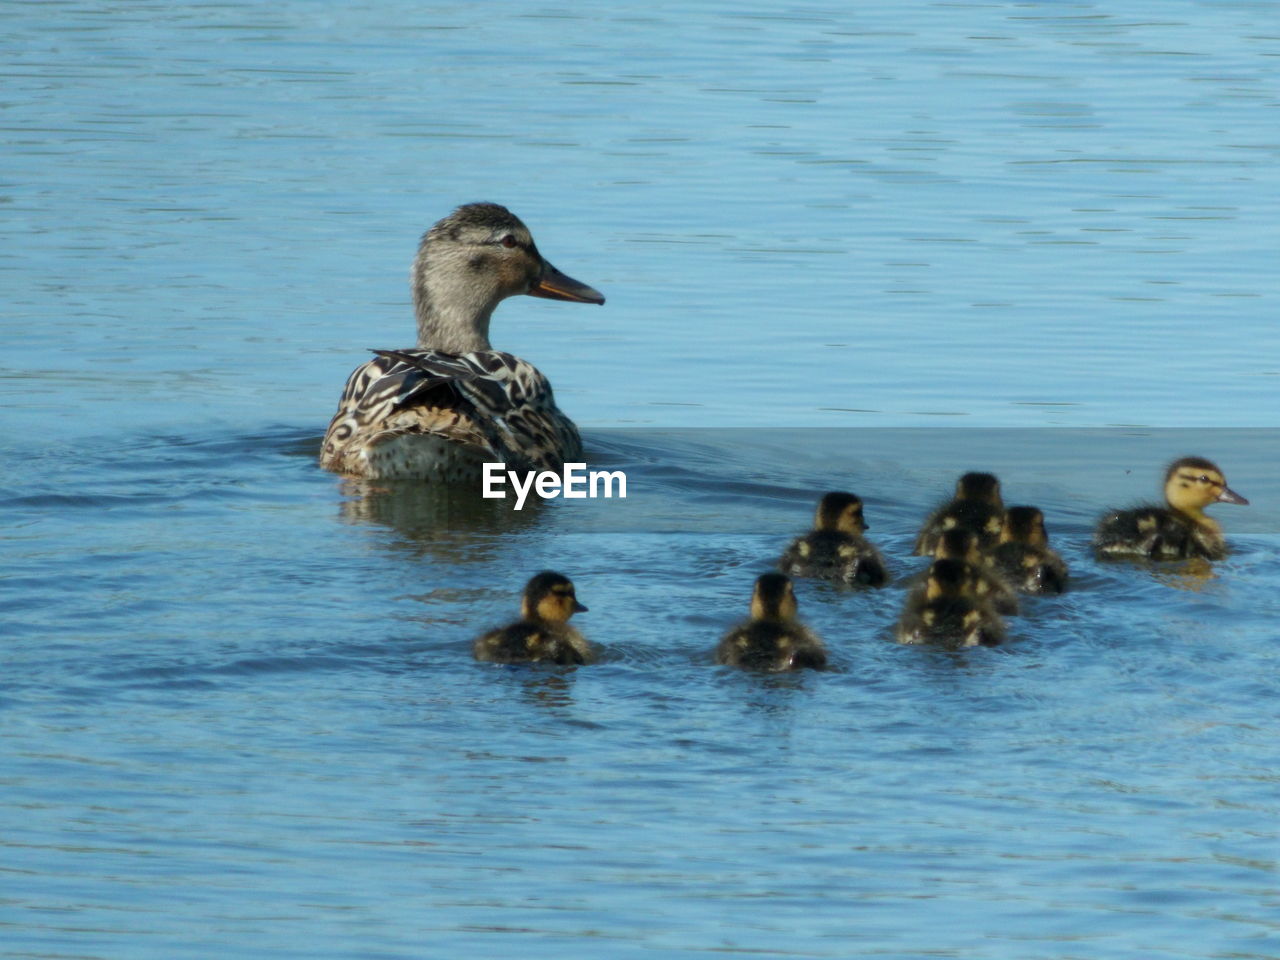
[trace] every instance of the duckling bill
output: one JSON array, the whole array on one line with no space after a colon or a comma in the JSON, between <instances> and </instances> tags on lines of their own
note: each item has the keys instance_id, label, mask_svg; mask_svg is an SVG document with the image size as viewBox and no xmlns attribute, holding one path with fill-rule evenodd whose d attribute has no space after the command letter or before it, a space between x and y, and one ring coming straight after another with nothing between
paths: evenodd
<instances>
[{"instance_id":1,"label":"duckling bill","mask_svg":"<svg viewBox=\"0 0 1280 960\"><path fill-rule=\"evenodd\" d=\"M862 537L867 528L862 500L852 493L830 492L822 496L816 511L813 531L796 538L786 549L779 560L779 568L788 575L823 579L854 586L882 587L888 579L883 559L877 550Z\"/></svg>"},{"instance_id":2,"label":"duckling bill","mask_svg":"<svg viewBox=\"0 0 1280 960\"><path fill-rule=\"evenodd\" d=\"M577 600L575 587L567 577L552 571L543 571L529 580L523 592L520 620L503 628L488 632L475 640L473 648L475 660L508 664L534 662L546 662L564 665L590 664L595 658L594 650L581 633L567 623L574 613L587 612L588 608Z\"/></svg>"},{"instance_id":3,"label":"duckling bill","mask_svg":"<svg viewBox=\"0 0 1280 960\"><path fill-rule=\"evenodd\" d=\"M605 303L600 292L558 271L539 254L528 228L506 208L490 202L463 205L429 229L422 239L410 276L419 335L416 349L380 350L350 375L321 447L320 466L345 475L366 478L410 478L452 482L475 479L484 462L504 462L512 469L559 469L564 461L581 459L581 441L576 425L557 407L549 380L529 362L492 348L489 337L491 315L501 301L518 294L579 303Z\"/></svg>"},{"instance_id":4,"label":"duckling bill","mask_svg":"<svg viewBox=\"0 0 1280 960\"><path fill-rule=\"evenodd\" d=\"M822 669L827 665L827 655L821 640L797 619L798 608L791 579L780 573L767 573L756 579L751 602L751 619L729 631L720 642L715 652L715 661L720 664L771 672L780 672L805 668Z\"/></svg>"},{"instance_id":5,"label":"duckling bill","mask_svg":"<svg viewBox=\"0 0 1280 960\"><path fill-rule=\"evenodd\" d=\"M1227 545L1219 523L1205 514L1205 508L1215 503L1247 505L1249 501L1230 488L1221 469L1212 461L1199 457L1184 457L1171 463L1165 472L1164 491L1166 506L1148 505L1126 510L1111 511L1102 518L1095 531L1094 544L1099 555L1106 557L1132 557L1162 560L1196 558L1219 560L1227 555Z\"/></svg>"}]
</instances>

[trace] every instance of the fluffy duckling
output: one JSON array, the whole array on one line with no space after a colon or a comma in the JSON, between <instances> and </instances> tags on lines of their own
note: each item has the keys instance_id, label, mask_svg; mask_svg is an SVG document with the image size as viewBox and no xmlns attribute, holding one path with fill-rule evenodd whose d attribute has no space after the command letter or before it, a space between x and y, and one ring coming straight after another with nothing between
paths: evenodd
<instances>
[{"instance_id":1,"label":"fluffy duckling","mask_svg":"<svg viewBox=\"0 0 1280 960\"><path fill-rule=\"evenodd\" d=\"M983 600L974 594L972 579L965 563L955 559L934 560L928 571L924 589L909 594L906 606L896 629L896 637L900 643L913 644L936 642L959 647L999 644L1004 638L1003 624L998 614Z\"/></svg>"},{"instance_id":2,"label":"fluffy duckling","mask_svg":"<svg viewBox=\"0 0 1280 960\"><path fill-rule=\"evenodd\" d=\"M570 302L604 304L603 294L557 270L540 254L526 225L506 208L492 203L471 203L458 208L423 235L410 276L418 331L416 348L374 351L378 356L358 367L349 377L322 444L320 466L348 476L377 479L414 478L450 483L479 477L483 462L505 461L511 469L559 469L564 461L581 460L581 440L575 424L558 408L549 380L528 361L492 348L489 335L492 312L506 298L525 295Z\"/></svg>"},{"instance_id":3,"label":"fluffy duckling","mask_svg":"<svg viewBox=\"0 0 1280 960\"><path fill-rule=\"evenodd\" d=\"M1125 556L1158 559L1181 559L1195 557L1218 561L1227 555L1226 543L1219 524L1204 513L1206 507L1216 502L1247 505L1249 501L1230 489L1220 468L1211 461L1200 457L1183 457L1170 464L1165 474L1164 491L1167 507L1149 505L1122 511L1112 511L1103 517L1095 531L1094 542L1098 553L1104 556Z\"/></svg>"},{"instance_id":4,"label":"fluffy duckling","mask_svg":"<svg viewBox=\"0 0 1280 960\"><path fill-rule=\"evenodd\" d=\"M998 544L992 554L992 562L1001 575L1017 589L1030 594L1060 594L1066 590L1068 575L1066 564L1059 555L1049 547L1042 511L1032 506L1015 506L1007 509Z\"/></svg>"},{"instance_id":5,"label":"fluffy duckling","mask_svg":"<svg viewBox=\"0 0 1280 960\"><path fill-rule=\"evenodd\" d=\"M961 476L957 482L955 497L934 512L926 521L917 538L914 552L918 555L932 555L936 549L938 540L943 532L957 527L970 530L979 537L979 548L984 552L995 546L1001 529L1004 511L998 479L990 473L970 472Z\"/></svg>"},{"instance_id":6,"label":"fluffy duckling","mask_svg":"<svg viewBox=\"0 0 1280 960\"><path fill-rule=\"evenodd\" d=\"M503 628L491 631L477 638L472 649L477 660L499 663L548 662L565 665L592 663L596 655L582 634L567 623L575 612L586 612L588 608L577 600L573 583L565 575L545 570L529 580L523 594L520 620Z\"/></svg>"},{"instance_id":7,"label":"fluffy duckling","mask_svg":"<svg viewBox=\"0 0 1280 960\"><path fill-rule=\"evenodd\" d=\"M867 528L861 499L852 493L831 492L823 496L815 512L814 530L795 539L785 550L779 561L779 568L788 575L826 579L850 585L883 586L888 579L881 554L861 536Z\"/></svg>"},{"instance_id":8,"label":"fluffy duckling","mask_svg":"<svg viewBox=\"0 0 1280 960\"><path fill-rule=\"evenodd\" d=\"M996 612L1005 615L1017 615L1019 607L1016 595L1010 585L979 547L980 539L977 534L966 528L953 528L940 534L933 556L935 560L942 559L959 560L966 564L972 591L976 597L989 603Z\"/></svg>"},{"instance_id":9,"label":"fluffy duckling","mask_svg":"<svg viewBox=\"0 0 1280 960\"><path fill-rule=\"evenodd\" d=\"M715 657L717 663L773 672L779 672L804 668L823 669L827 662L826 652L820 638L797 620L797 604L791 580L781 573L771 572L760 576L755 583L751 603L751 619L728 632L717 647Z\"/></svg>"}]
</instances>

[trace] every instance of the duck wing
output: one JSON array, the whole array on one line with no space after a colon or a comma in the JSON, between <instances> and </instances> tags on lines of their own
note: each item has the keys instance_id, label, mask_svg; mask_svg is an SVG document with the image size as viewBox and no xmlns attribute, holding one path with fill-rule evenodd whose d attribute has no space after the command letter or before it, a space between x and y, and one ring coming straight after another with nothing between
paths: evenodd
<instances>
[{"instance_id":1,"label":"duck wing","mask_svg":"<svg viewBox=\"0 0 1280 960\"><path fill-rule=\"evenodd\" d=\"M420 476L432 473L432 461L457 460L457 451L442 453L441 440L462 446L473 464L501 460L511 469L558 469L565 459L581 456L581 441L575 425L557 409L549 381L530 363L500 351L479 351L462 355L416 350L374 350L377 356L352 372L325 438L321 456L321 465L340 472L365 476ZM428 445L414 443L414 437L434 441Z\"/></svg>"}]
</instances>

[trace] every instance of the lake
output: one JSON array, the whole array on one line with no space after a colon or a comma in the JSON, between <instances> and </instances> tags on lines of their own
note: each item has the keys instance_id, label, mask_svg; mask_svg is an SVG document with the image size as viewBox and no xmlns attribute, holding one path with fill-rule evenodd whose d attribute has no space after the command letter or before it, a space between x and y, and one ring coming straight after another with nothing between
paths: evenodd
<instances>
[{"instance_id":1,"label":"lake","mask_svg":"<svg viewBox=\"0 0 1280 960\"><path fill-rule=\"evenodd\" d=\"M1280 3L1262 2L526 5L42 2L3 3L0 388L3 423L0 732L0 958L656 957L1273 958L1280 954L1280 782L1275 757L1280 681L1280 335L1275 324L1280 233ZM548 260L609 298L601 308L516 297L495 312L493 344L536 363L582 430L591 467L626 472L628 498L513 504L406 482L358 483L318 470L315 456L346 376L372 349L413 343L407 270L420 234L456 204L503 202L527 222ZM998 472L1008 503L1036 503L1073 574L1071 592L1026 601L1003 647L953 651L893 643L921 518L972 468ZM826 489L857 491L894 582L869 593L798 582L800 613L829 645L831 671L766 677L713 666L710 651ZM1215 506L1234 551L1214 565L1099 563L1088 542L1101 511L1157 497L1163 464L1188 452L1214 458L1250 507ZM575 620L603 657L581 669L501 667L471 659L473 636L515 617L524 580L547 566L570 575L589 611Z\"/></svg>"}]
</instances>

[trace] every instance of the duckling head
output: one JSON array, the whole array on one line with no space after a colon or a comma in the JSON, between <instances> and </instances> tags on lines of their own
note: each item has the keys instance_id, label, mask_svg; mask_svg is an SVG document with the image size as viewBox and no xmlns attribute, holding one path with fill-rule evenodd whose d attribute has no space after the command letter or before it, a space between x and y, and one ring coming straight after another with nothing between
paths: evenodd
<instances>
[{"instance_id":1,"label":"duckling head","mask_svg":"<svg viewBox=\"0 0 1280 960\"><path fill-rule=\"evenodd\" d=\"M494 203L474 203L461 206L430 228L422 237L410 275L418 327L419 347L455 354L490 349L489 326L492 312L504 298L522 294L568 301L604 304L604 297L596 290L561 273L540 255L524 222L505 208Z\"/></svg>"},{"instance_id":2,"label":"duckling head","mask_svg":"<svg viewBox=\"0 0 1280 960\"><path fill-rule=\"evenodd\" d=\"M956 559L937 559L928 568L926 583L926 599L932 601L944 598L954 598L964 595L970 586L969 569L964 561Z\"/></svg>"},{"instance_id":3,"label":"duckling head","mask_svg":"<svg viewBox=\"0 0 1280 960\"><path fill-rule=\"evenodd\" d=\"M1164 489L1166 500L1173 509L1190 516L1201 522L1212 522L1202 515L1204 508L1215 502L1248 505L1248 500L1228 488L1223 472L1211 461L1198 457L1185 457L1175 461L1167 468Z\"/></svg>"},{"instance_id":4,"label":"duckling head","mask_svg":"<svg viewBox=\"0 0 1280 960\"><path fill-rule=\"evenodd\" d=\"M791 580L781 573L771 572L758 577L754 587L751 603L751 619L756 620L790 620L796 617L798 608Z\"/></svg>"},{"instance_id":5,"label":"duckling head","mask_svg":"<svg viewBox=\"0 0 1280 960\"><path fill-rule=\"evenodd\" d=\"M829 492L821 498L815 516L815 530L836 531L852 534L862 534L868 527L863 514L863 503L859 497L851 493L839 492Z\"/></svg>"},{"instance_id":6,"label":"duckling head","mask_svg":"<svg viewBox=\"0 0 1280 960\"><path fill-rule=\"evenodd\" d=\"M998 508L1003 506L1002 501L999 481L993 474L980 472L971 472L963 475L957 480L955 499L983 502Z\"/></svg>"},{"instance_id":7,"label":"duckling head","mask_svg":"<svg viewBox=\"0 0 1280 960\"><path fill-rule=\"evenodd\" d=\"M552 571L544 571L532 577L525 587L522 602L522 616L527 620L538 620L564 623L576 612L587 612L588 608L577 600L574 585L567 577Z\"/></svg>"},{"instance_id":8,"label":"duckling head","mask_svg":"<svg viewBox=\"0 0 1280 960\"><path fill-rule=\"evenodd\" d=\"M956 560L976 565L983 561L978 536L970 530L963 528L953 528L945 531L940 535L934 553L935 559L943 559Z\"/></svg>"},{"instance_id":9,"label":"duckling head","mask_svg":"<svg viewBox=\"0 0 1280 960\"><path fill-rule=\"evenodd\" d=\"M1015 506L1007 510L1004 519L999 541L1001 543L1015 542L1037 547L1046 547L1048 542L1042 511L1032 506Z\"/></svg>"}]
</instances>

